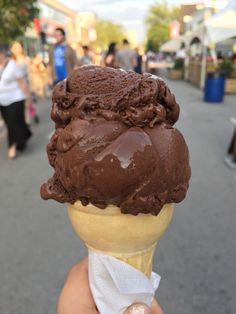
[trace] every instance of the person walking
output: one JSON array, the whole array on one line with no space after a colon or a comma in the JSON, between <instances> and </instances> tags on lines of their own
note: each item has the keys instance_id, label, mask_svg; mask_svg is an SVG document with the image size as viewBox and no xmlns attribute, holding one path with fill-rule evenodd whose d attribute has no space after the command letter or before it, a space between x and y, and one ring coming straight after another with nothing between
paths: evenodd
<instances>
[{"instance_id":1,"label":"person walking","mask_svg":"<svg viewBox=\"0 0 236 314\"><path fill-rule=\"evenodd\" d=\"M11 47L11 51L13 59L16 61L24 75L24 77L27 83L30 84L29 80L29 74L30 58L26 55L21 43L16 41L15 43L14 41Z\"/></svg>"},{"instance_id":2,"label":"person walking","mask_svg":"<svg viewBox=\"0 0 236 314\"><path fill-rule=\"evenodd\" d=\"M134 50L129 47L129 43L127 39L124 39L123 42L123 48L120 49L117 54L118 66L127 71L133 70L131 71L133 71L136 65L136 54Z\"/></svg>"},{"instance_id":3,"label":"person walking","mask_svg":"<svg viewBox=\"0 0 236 314\"><path fill-rule=\"evenodd\" d=\"M92 59L90 50L88 46L86 45L85 45L81 48L83 48L83 56L81 57L81 61L82 65L87 65L92 64Z\"/></svg>"},{"instance_id":4,"label":"person walking","mask_svg":"<svg viewBox=\"0 0 236 314\"><path fill-rule=\"evenodd\" d=\"M30 74L32 91L36 96L36 98L41 97L39 98L43 99L48 96L47 93L47 89L48 85L52 85L52 83L50 82L52 78L48 76L48 72L44 62L43 63L43 59L42 54L38 53L35 57L32 58L30 65Z\"/></svg>"},{"instance_id":5,"label":"person walking","mask_svg":"<svg viewBox=\"0 0 236 314\"><path fill-rule=\"evenodd\" d=\"M36 122L34 123L39 123L39 118L37 114L36 102L37 102L36 96L32 92L32 76L30 76L30 65L31 61L29 56L27 56L21 43L16 41L11 45L11 49L12 57L17 63L20 68L22 73L24 76L25 81L28 86L31 93L33 102L31 103L28 102L25 114L26 114L26 120L27 124L30 124L32 119Z\"/></svg>"},{"instance_id":6,"label":"person walking","mask_svg":"<svg viewBox=\"0 0 236 314\"><path fill-rule=\"evenodd\" d=\"M109 45L108 50L105 56L104 61L104 65L107 67L117 68L118 66L116 55L116 43L112 42Z\"/></svg>"},{"instance_id":7,"label":"person walking","mask_svg":"<svg viewBox=\"0 0 236 314\"><path fill-rule=\"evenodd\" d=\"M66 42L66 34L63 28L57 27L54 34L56 40L56 44L52 48L49 53L49 75L50 85L54 85L60 81L65 79L68 75L77 65L77 59L76 54L72 47L69 46Z\"/></svg>"},{"instance_id":8,"label":"person walking","mask_svg":"<svg viewBox=\"0 0 236 314\"><path fill-rule=\"evenodd\" d=\"M136 65L134 69L135 72L141 74L142 74L143 71L142 70L143 63L142 59L142 55L139 53L139 49L137 48L135 49L136 55Z\"/></svg>"},{"instance_id":9,"label":"person walking","mask_svg":"<svg viewBox=\"0 0 236 314\"><path fill-rule=\"evenodd\" d=\"M31 132L25 121L25 104L26 100L32 102L29 88L24 78L24 74L21 69L17 64L16 61L9 57L9 53L8 46L4 44L0 44L0 109L2 117L6 125L8 133L8 157L11 159L15 158L17 154L17 151L22 151L26 147L26 143L32 133Z\"/></svg>"}]
</instances>

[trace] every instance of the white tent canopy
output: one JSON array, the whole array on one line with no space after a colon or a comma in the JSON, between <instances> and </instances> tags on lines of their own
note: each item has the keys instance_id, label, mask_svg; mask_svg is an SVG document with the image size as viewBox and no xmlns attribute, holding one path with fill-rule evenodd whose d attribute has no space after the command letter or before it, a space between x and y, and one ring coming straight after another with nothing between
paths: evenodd
<instances>
[{"instance_id":1,"label":"white tent canopy","mask_svg":"<svg viewBox=\"0 0 236 314\"><path fill-rule=\"evenodd\" d=\"M203 23L197 28L193 31L185 34L184 39L186 46L189 46L195 37L199 38L203 45L207 46L213 43L217 43L236 36L236 0L232 0L224 9L215 14L210 18Z\"/></svg>"},{"instance_id":2,"label":"white tent canopy","mask_svg":"<svg viewBox=\"0 0 236 314\"><path fill-rule=\"evenodd\" d=\"M206 32L206 29L204 24L203 24L201 25L193 31L185 33L184 38L185 45L187 46L187 47L191 45L191 44L195 38L198 38L203 44Z\"/></svg>"},{"instance_id":3,"label":"white tent canopy","mask_svg":"<svg viewBox=\"0 0 236 314\"><path fill-rule=\"evenodd\" d=\"M214 15L208 20L205 22L206 30L207 28L208 39L209 43L217 43L232 37L236 36L236 0L233 0L222 10Z\"/></svg>"},{"instance_id":4,"label":"white tent canopy","mask_svg":"<svg viewBox=\"0 0 236 314\"><path fill-rule=\"evenodd\" d=\"M165 43L160 47L160 51L165 52L175 52L179 50L181 46L181 44L182 40L183 42L182 37L181 37L174 39L170 40Z\"/></svg>"},{"instance_id":5,"label":"white tent canopy","mask_svg":"<svg viewBox=\"0 0 236 314\"><path fill-rule=\"evenodd\" d=\"M194 38L199 38L202 44L206 46L213 43L217 43L236 36L236 0L231 0L225 8L214 15L209 19L200 25L193 31L185 33L185 35L180 37L176 39L173 39L165 43L161 46L160 51L165 52L175 52L179 50L182 42L184 42L187 47L190 45Z\"/></svg>"}]
</instances>

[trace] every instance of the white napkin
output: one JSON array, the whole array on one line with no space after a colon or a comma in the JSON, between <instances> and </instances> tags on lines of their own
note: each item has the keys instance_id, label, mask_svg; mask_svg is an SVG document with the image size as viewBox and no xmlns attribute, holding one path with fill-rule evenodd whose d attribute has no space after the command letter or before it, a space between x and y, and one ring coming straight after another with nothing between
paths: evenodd
<instances>
[{"instance_id":1,"label":"white napkin","mask_svg":"<svg viewBox=\"0 0 236 314\"><path fill-rule=\"evenodd\" d=\"M94 299L100 314L123 314L127 307L136 302L142 302L150 306L154 296L155 292L159 285L161 277L153 272L150 279L141 272L128 264L121 261L111 256L103 254L97 251L89 250L89 279L90 285Z\"/></svg>"}]
</instances>

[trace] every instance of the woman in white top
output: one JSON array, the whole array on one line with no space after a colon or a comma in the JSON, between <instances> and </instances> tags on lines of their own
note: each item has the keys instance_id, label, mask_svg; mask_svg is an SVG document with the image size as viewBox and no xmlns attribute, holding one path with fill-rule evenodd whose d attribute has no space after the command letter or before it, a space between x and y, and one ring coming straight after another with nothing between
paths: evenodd
<instances>
[{"instance_id":1,"label":"woman in white top","mask_svg":"<svg viewBox=\"0 0 236 314\"><path fill-rule=\"evenodd\" d=\"M25 79L27 84L30 86L29 74L30 58L26 55L22 46L20 42L15 41L11 46L11 48L12 58L16 61L20 68Z\"/></svg>"},{"instance_id":2,"label":"woman in white top","mask_svg":"<svg viewBox=\"0 0 236 314\"><path fill-rule=\"evenodd\" d=\"M22 151L25 147L27 141L31 135L31 132L25 121L25 100L30 98L30 92L24 78L24 74L20 68L14 60L9 57L7 45L0 44L0 110L4 121L7 127L8 133L8 157L12 159L16 157L17 151Z\"/></svg>"}]
</instances>

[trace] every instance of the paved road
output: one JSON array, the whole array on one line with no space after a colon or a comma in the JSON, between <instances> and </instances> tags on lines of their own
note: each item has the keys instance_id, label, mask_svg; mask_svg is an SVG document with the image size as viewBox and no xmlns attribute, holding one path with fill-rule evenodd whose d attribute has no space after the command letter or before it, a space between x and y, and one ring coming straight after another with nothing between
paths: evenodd
<instances>
[{"instance_id":1,"label":"paved road","mask_svg":"<svg viewBox=\"0 0 236 314\"><path fill-rule=\"evenodd\" d=\"M236 314L236 283L235 276L236 254L236 237L235 218L236 212L236 172L228 169L223 161L233 127L229 121L231 115L236 115L236 96L226 97L225 103L220 105L204 104L201 100L202 95L200 91L183 82L169 82L182 108L182 112L178 127L184 133L191 152L192 178L188 197L184 202L176 207L173 223L159 244L155 260L155 269L163 276L158 293L158 299L167 314ZM49 103L39 105L41 124L33 127L35 134L25 154L14 161L8 161L6 157L6 146L4 136L0 134L0 279L0 314L44 314L55 313L55 305L68 269L85 255L86 251L70 226L65 207L52 201L42 201L39 196L39 188L41 183L50 176L51 170L48 165L44 148L53 125L49 122Z\"/></svg>"}]
</instances>

